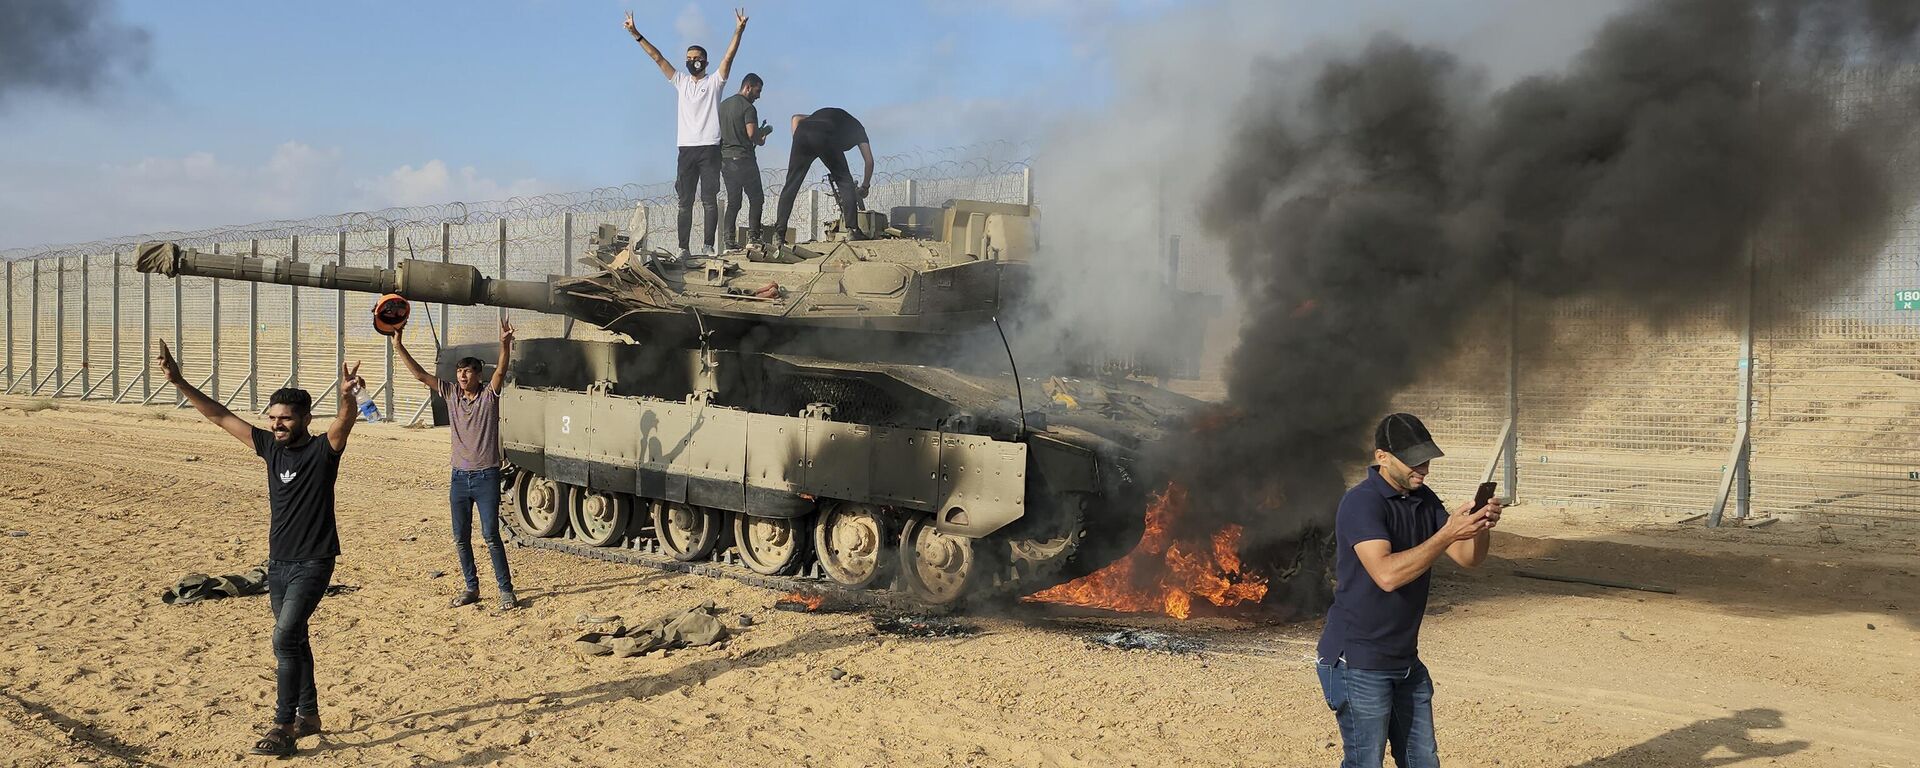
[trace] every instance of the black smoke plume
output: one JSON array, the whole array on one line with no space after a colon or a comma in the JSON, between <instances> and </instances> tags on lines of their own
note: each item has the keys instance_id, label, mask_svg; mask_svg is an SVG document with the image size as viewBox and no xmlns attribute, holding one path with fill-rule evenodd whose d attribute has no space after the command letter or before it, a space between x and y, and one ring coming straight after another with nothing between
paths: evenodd
<instances>
[{"instance_id":1,"label":"black smoke plume","mask_svg":"<svg viewBox=\"0 0 1920 768\"><path fill-rule=\"evenodd\" d=\"M147 31L117 20L113 0L0 0L0 105L19 92L33 90L84 95L92 93L118 75L142 72L147 65L150 39Z\"/></svg>"},{"instance_id":2,"label":"black smoke plume","mask_svg":"<svg viewBox=\"0 0 1920 768\"><path fill-rule=\"evenodd\" d=\"M1299 542L1329 531L1348 468L1369 453L1372 428L1395 396L1454 355L1464 329L1485 312L1504 311L1510 286L1523 298L1597 298L1654 322L1741 299L1751 239L1763 236L1768 258L1789 261L1815 285L1835 289L1870 268L1905 197L1881 153L1898 137L1874 134L1886 124L1847 120L1827 86L1836 71L1883 68L1910 60L1919 4L1868 0L1649 0L1608 22L1562 74L1533 77L1491 94L1454 55L1387 37L1305 74L1289 63L1265 62L1205 210L1209 227L1229 244L1231 267L1249 310L1228 369L1228 402L1164 455L1192 492L1199 528L1244 523L1254 547L1283 562ZM1504 386L1504 361L1489 361L1487 387ZM1325 597L1318 588L1275 596L1296 603Z\"/></svg>"}]
</instances>

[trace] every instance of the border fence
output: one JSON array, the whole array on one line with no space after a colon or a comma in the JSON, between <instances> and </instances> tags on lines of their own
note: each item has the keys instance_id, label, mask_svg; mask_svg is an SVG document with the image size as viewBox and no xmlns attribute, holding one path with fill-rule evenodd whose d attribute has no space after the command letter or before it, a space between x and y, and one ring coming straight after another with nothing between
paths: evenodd
<instances>
[{"instance_id":1,"label":"border fence","mask_svg":"<svg viewBox=\"0 0 1920 768\"><path fill-rule=\"evenodd\" d=\"M1436 485L1449 498L1465 497L1482 475L1502 480L1504 496L1548 506L1642 513L1715 524L1794 513L1838 521L1920 523L1920 214L1902 212L1879 266L1844 295L1811 297L1784 262L1756 257L1741 304L1656 328L1605 304L1512 298L1460 349L1459 364L1400 396L1398 406L1424 415L1448 449ZM142 239L168 239L208 250L353 266L387 266L409 256L473 265L488 274L527 279L568 273L599 223L625 224L635 205L644 206L652 243L673 238L676 208L670 185L659 183L475 204L452 204L171 233L4 255L4 358L0 363L0 392L100 401L182 404L170 388L148 374L154 339L167 338L189 380L231 407L258 410L278 386L330 387L343 360L359 360L384 415L416 421L428 406L427 393L397 370L384 341L360 319L373 297L285 286L159 279L132 270L133 247ZM1035 183L1022 145L995 144L883 158L868 203L880 211L896 205L936 205L953 198L1032 203ZM1157 236L1179 288L1217 296L1229 290L1224 254L1199 231L1191 211L1168 209ZM421 306L407 339L422 358L432 349L427 324L445 345L493 341L501 312L491 307ZM796 203L793 226L805 236L837 213L823 183L815 179ZM518 312L513 320L521 336L594 338L598 329L570 327L566 319ZM784 171L766 172L768 206L777 198ZM1217 391L1218 372L1203 372L1199 388Z\"/></svg>"}]
</instances>

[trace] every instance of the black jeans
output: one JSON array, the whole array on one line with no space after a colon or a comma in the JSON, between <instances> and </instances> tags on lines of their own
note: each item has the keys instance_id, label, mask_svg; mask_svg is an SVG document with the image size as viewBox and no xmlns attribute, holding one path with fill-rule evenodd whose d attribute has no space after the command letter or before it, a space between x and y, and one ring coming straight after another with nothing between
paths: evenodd
<instances>
[{"instance_id":1,"label":"black jeans","mask_svg":"<svg viewBox=\"0 0 1920 768\"><path fill-rule=\"evenodd\" d=\"M275 616L272 644L277 663L277 697L274 721L280 724L293 723L296 714L317 715L317 690L314 679L314 660L309 640L309 620L329 585L335 562L334 557L310 560L270 560L268 576L270 607Z\"/></svg>"},{"instance_id":2,"label":"black jeans","mask_svg":"<svg viewBox=\"0 0 1920 768\"><path fill-rule=\"evenodd\" d=\"M450 501L453 539L467 592L478 592L478 578L471 542L472 523L476 512L479 519L482 539L487 546L498 591L505 593L514 591L498 523L501 483L500 468L486 468L478 470L452 470L450 482Z\"/></svg>"},{"instance_id":3,"label":"black jeans","mask_svg":"<svg viewBox=\"0 0 1920 768\"><path fill-rule=\"evenodd\" d=\"M746 196L748 207L748 242L760 241L764 199L763 183L756 157L723 159L721 168L727 191L724 218L723 242L730 248L736 247L735 236L742 193Z\"/></svg>"},{"instance_id":4,"label":"black jeans","mask_svg":"<svg viewBox=\"0 0 1920 768\"><path fill-rule=\"evenodd\" d=\"M790 155L786 180L780 195L774 233L776 237L784 237L793 205L812 163L818 158L827 169L844 220L850 228L855 219L857 189L851 176L844 152L830 149L826 143L826 137L816 137L811 132L795 133Z\"/></svg>"},{"instance_id":5,"label":"black jeans","mask_svg":"<svg viewBox=\"0 0 1920 768\"><path fill-rule=\"evenodd\" d=\"M678 197L677 229L679 248L683 251L689 250L693 208L697 185L700 202L704 205L705 231L710 239L717 225L719 210L717 206L718 190L720 179L720 150L718 144L708 146L680 147L675 187Z\"/></svg>"}]
</instances>

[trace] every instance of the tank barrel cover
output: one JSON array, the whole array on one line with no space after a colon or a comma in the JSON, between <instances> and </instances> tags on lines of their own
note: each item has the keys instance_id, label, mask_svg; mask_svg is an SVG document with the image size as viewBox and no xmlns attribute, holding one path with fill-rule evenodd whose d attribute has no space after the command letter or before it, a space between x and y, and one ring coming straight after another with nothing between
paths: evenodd
<instances>
[{"instance_id":1,"label":"tank barrel cover","mask_svg":"<svg viewBox=\"0 0 1920 768\"><path fill-rule=\"evenodd\" d=\"M411 301L465 305L485 305L561 314L553 300L553 289L548 281L513 280L483 277L474 266L410 259L400 261L394 269L340 266L313 262L208 253L184 248L173 242L145 242L137 249L136 270L173 277L190 276L383 294L397 294Z\"/></svg>"}]
</instances>

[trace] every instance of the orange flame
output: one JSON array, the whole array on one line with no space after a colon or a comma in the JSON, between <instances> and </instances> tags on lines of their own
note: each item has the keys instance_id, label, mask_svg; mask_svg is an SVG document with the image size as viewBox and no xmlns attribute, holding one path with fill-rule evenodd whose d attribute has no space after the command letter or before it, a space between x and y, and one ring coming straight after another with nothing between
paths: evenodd
<instances>
[{"instance_id":1,"label":"orange flame","mask_svg":"<svg viewBox=\"0 0 1920 768\"><path fill-rule=\"evenodd\" d=\"M783 604L788 607L800 609L809 612L818 610L825 603L825 596L819 593L797 592L792 592L781 597L776 603L778 605Z\"/></svg>"},{"instance_id":2,"label":"orange flame","mask_svg":"<svg viewBox=\"0 0 1920 768\"><path fill-rule=\"evenodd\" d=\"M1267 577L1247 570L1238 555L1243 528L1232 523L1213 533L1208 541L1173 540L1169 531L1171 522L1187 510L1187 492L1171 483L1165 492L1154 497L1146 512L1145 530L1138 545L1128 555L1092 574L1027 596L1025 600L1101 608L1123 612L1159 612L1178 619L1190 618L1195 597L1220 608L1259 601L1267 594Z\"/></svg>"}]
</instances>

